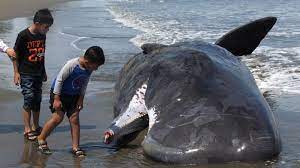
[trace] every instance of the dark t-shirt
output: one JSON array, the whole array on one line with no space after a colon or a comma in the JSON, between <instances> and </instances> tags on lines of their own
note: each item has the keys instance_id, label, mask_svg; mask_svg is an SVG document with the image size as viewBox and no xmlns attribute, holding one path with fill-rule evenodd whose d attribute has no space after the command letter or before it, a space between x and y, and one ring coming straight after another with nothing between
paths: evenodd
<instances>
[{"instance_id":1,"label":"dark t-shirt","mask_svg":"<svg viewBox=\"0 0 300 168\"><path fill-rule=\"evenodd\" d=\"M20 74L35 76L43 76L45 73L44 59L45 53L45 47L46 35L38 34L32 34L29 30L28 28L19 33L14 47L18 57L18 69Z\"/></svg>"}]
</instances>

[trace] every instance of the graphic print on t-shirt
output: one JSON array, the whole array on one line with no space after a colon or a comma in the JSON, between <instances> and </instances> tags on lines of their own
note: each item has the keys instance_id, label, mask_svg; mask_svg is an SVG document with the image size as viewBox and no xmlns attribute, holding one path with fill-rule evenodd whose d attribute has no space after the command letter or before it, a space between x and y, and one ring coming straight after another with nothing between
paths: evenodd
<instances>
[{"instance_id":1,"label":"graphic print on t-shirt","mask_svg":"<svg viewBox=\"0 0 300 168\"><path fill-rule=\"evenodd\" d=\"M72 86L74 90L76 90L81 89L84 84L85 84L88 77L87 75L79 75L79 76L75 78L72 82Z\"/></svg>"},{"instance_id":2,"label":"graphic print on t-shirt","mask_svg":"<svg viewBox=\"0 0 300 168\"><path fill-rule=\"evenodd\" d=\"M29 58L28 56L28 61L31 62L42 62L44 60L45 52L45 40L36 40L34 41L28 41L27 44L27 48L30 54Z\"/></svg>"},{"instance_id":3,"label":"graphic print on t-shirt","mask_svg":"<svg viewBox=\"0 0 300 168\"><path fill-rule=\"evenodd\" d=\"M35 76L40 76L44 75L45 71L44 62L46 42L46 35L41 34L37 33L38 34L33 34L28 30L30 29L26 28L18 34L17 40L16 40L14 48L18 56L17 60L18 64L18 69L21 75L22 74L23 74Z\"/></svg>"},{"instance_id":4,"label":"graphic print on t-shirt","mask_svg":"<svg viewBox=\"0 0 300 168\"><path fill-rule=\"evenodd\" d=\"M86 90L89 79L92 72L81 67L80 62L79 63L80 58L78 57L73 59L72 59L67 62L60 71L57 76L52 83L51 88L52 91L53 89L53 93L55 94L62 95L60 94L69 95L84 95Z\"/></svg>"}]
</instances>

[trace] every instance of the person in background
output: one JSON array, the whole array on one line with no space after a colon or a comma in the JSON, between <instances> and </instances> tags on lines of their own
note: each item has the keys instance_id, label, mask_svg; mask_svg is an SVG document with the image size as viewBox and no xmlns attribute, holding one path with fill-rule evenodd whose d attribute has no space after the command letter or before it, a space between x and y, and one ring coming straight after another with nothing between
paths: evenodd
<instances>
[{"instance_id":1,"label":"person in background","mask_svg":"<svg viewBox=\"0 0 300 168\"><path fill-rule=\"evenodd\" d=\"M16 54L13 48L8 47L3 41L3 40L0 39L0 52L6 53L10 58L14 59L16 56Z\"/></svg>"}]
</instances>

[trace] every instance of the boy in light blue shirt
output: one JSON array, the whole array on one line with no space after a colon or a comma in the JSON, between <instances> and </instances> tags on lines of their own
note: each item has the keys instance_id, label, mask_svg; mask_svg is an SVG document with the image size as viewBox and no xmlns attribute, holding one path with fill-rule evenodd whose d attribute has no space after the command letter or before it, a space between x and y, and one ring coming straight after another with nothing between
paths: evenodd
<instances>
[{"instance_id":1,"label":"boy in light blue shirt","mask_svg":"<svg viewBox=\"0 0 300 168\"><path fill-rule=\"evenodd\" d=\"M47 145L46 139L50 134L55 127L63 120L65 113L69 119L71 127L72 143L72 151L75 156L83 156L85 155L84 151L79 148L80 130L79 117L79 113L83 106L83 101L85 93L89 80L90 76L93 71L97 70L99 66L103 65L105 61L105 57L101 48L97 46L93 46L88 49L83 56L69 60L64 66L58 74L53 82L51 87L50 98L50 107L52 114L51 119L47 121L41 133L38 137L39 148L43 153L47 154L51 154L51 152Z\"/></svg>"}]
</instances>

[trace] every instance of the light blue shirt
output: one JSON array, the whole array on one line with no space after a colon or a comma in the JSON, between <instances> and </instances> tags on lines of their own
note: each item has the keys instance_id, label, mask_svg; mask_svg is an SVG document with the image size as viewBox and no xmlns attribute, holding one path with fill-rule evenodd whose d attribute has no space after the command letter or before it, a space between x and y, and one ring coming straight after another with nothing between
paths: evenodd
<instances>
[{"instance_id":1,"label":"light blue shirt","mask_svg":"<svg viewBox=\"0 0 300 168\"><path fill-rule=\"evenodd\" d=\"M80 66L79 61L79 57L68 61L61 70L53 82L51 88L52 89L54 94L61 95L61 94L74 95L84 95L89 81L90 76L92 72L87 70Z\"/></svg>"}]
</instances>

